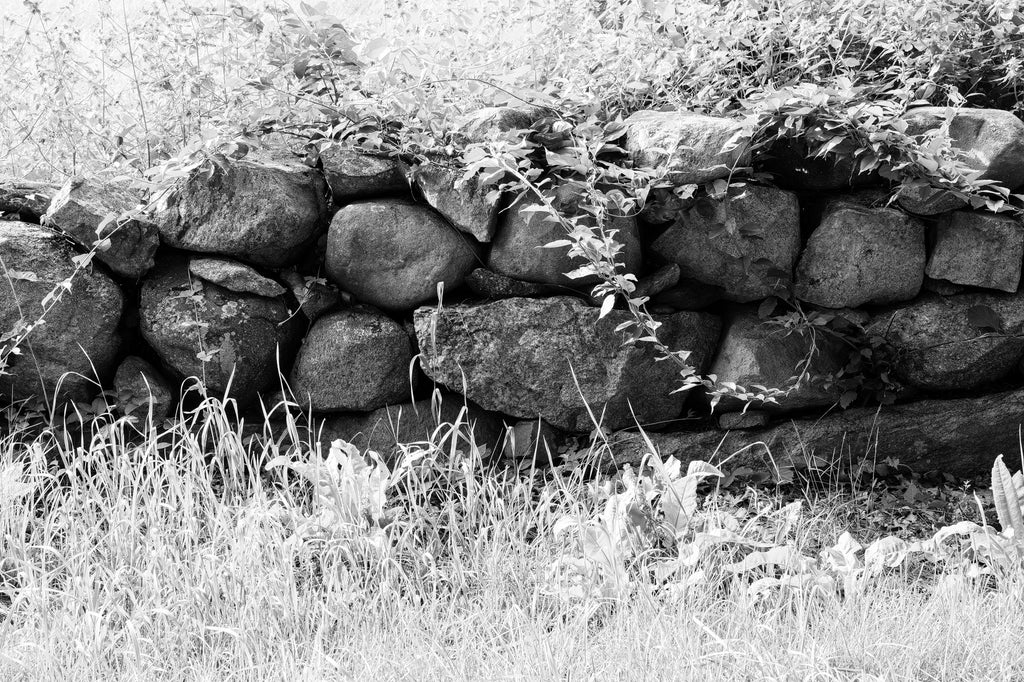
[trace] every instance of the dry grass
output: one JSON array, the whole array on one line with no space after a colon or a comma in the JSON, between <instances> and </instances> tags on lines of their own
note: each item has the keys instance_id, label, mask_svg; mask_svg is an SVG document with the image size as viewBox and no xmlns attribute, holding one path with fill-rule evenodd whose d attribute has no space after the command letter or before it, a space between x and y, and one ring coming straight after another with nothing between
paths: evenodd
<instances>
[{"instance_id":1,"label":"dry grass","mask_svg":"<svg viewBox=\"0 0 1024 682\"><path fill-rule=\"evenodd\" d=\"M519 477L484 470L463 425L439 429L433 442L409 446L430 464L391 499L394 517L381 552L371 549L365 533L319 531L298 542L292 531L310 510L309 488L266 473L259 464L294 447L303 434L291 423L286 447L246 445L213 400L169 430L137 432L124 421L95 426L85 437L10 434L2 442L3 485L0 489L5 604L0 631L0 675L4 679L214 679L218 680L299 679L1008 679L1024 675L1022 575L1003 581L997 589L965 588L954 594L934 594L928 580L897 571L862 595L825 599L799 594L752 602L725 587L694 589L671 598L642 587L618 605L595 602L572 605L551 599L540 589L546 567L567 549L550 531L555 520L593 507L586 480L576 472ZM799 547L835 540L842 512L820 500L793 534ZM35 493L19 496L18 482L35 484ZM452 461L453 446L466 455Z\"/></svg>"}]
</instances>

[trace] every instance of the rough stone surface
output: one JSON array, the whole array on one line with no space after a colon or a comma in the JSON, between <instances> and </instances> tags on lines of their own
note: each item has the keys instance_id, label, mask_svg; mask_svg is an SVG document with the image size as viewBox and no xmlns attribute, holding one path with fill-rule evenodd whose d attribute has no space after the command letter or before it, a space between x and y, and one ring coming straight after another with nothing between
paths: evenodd
<instances>
[{"instance_id":1,"label":"rough stone surface","mask_svg":"<svg viewBox=\"0 0 1024 682\"><path fill-rule=\"evenodd\" d=\"M330 278L342 288L354 294L359 300L392 311L408 310L437 296L437 283L443 282L445 291L450 291L461 285L466 274L478 265L476 246L446 223L429 208L396 199L350 204L339 211L331 222L325 266Z\"/></svg>"},{"instance_id":2,"label":"rough stone surface","mask_svg":"<svg viewBox=\"0 0 1024 682\"><path fill-rule=\"evenodd\" d=\"M223 396L230 382L229 396L237 400L240 406L252 404L260 393L277 385L279 355L283 370L288 368L297 338L298 326L282 299L235 292L189 276L187 262L175 259L159 264L142 283L140 311L140 327L143 337L156 352L164 366L177 381L191 376L202 378L212 395Z\"/></svg>"},{"instance_id":3,"label":"rough stone surface","mask_svg":"<svg viewBox=\"0 0 1024 682\"><path fill-rule=\"evenodd\" d=\"M911 213L926 216L936 215L963 208L967 205L966 201L951 192L930 186L925 183L916 183L902 186L897 194L896 201L900 207Z\"/></svg>"},{"instance_id":4,"label":"rough stone surface","mask_svg":"<svg viewBox=\"0 0 1024 682\"><path fill-rule=\"evenodd\" d=\"M884 208L868 208L848 202L835 202L827 207L821 223L811 236L797 265L795 295L801 300L831 308L854 307L868 303L881 304L912 299L920 290L924 275L925 257L925 237L923 223L894 209Z\"/></svg>"},{"instance_id":5,"label":"rough stone surface","mask_svg":"<svg viewBox=\"0 0 1024 682\"><path fill-rule=\"evenodd\" d=\"M1009 111L990 109L960 109L952 113L948 132L951 145L961 151L960 158L968 167L981 172L981 179L995 180L1012 190L1024 184L1024 124ZM908 111L904 117L908 125L907 134L920 135L939 128L944 125L951 110L944 107L918 107Z\"/></svg>"},{"instance_id":6,"label":"rough stone surface","mask_svg":"<svg viewBox=\"0 0 1024 682\"><path fill-rule=\"evenodd\" d=\"M935 233L935 243L925 271L928 276L957 284L994 289L1012 293L1016 291L1020 280L1022 262L1024 258L1024 227L1019 220L1005 215L958 211L939 217Z\"/></svg>"},{"instance_id":7,"label":"rough stone surface","mask_svg":"<svg viewBox=\"0 0 1024 682\"><path fill-rule=\"evenodd\" d=\"M812 456L831 462L841 460L845 462L876 461L892 458L920 473L937 470L961 477L987 481L994 459L1000 454L1016 456L1019 451L1019 428L1024 422L1024 391L1012 391L973 399L933 400L876 408L859 408L831 412L825 416L790 421L767 429L732 432L724 436L720 431L689 433L648 433L663 459L674 456L685 464L694 460L708 460L711 452L729 458L729 467L749 466L769 471L788 465L803 466ZM638 463L647 450L640 434L623 432L615 436L613 450L617 464Z\"/></svg>"},{"instance_id":8,"label":"rough stone surface","mask_svg":"<svg viewBox=\"0 0 1024 682\"><path fill-rule=\"evenodd\" d=\"M559 447L566 439L566 435L543 420L522 420L507 428L503 454L506 459L512 459L518 461L535 461L540 464L545 465L554 462Z\"/></svg>"},{"instance_id":9,"label":"rough stone surface","mask_svg":"<svg viewBox=\"0 0 1024 682\"><path fill-rule=\"evenodd\" d=\"M743 306L732 309L724 319L722 337L715 357L708 372L721 381L733 382L747 388L757 385L774 388L787 388L793 384L792 379L798 375L798 364L805 360L811 349L812 337L768 325L759 319L755 307ZM809 369L810 375L786 396L778 399L778 404L766 403L761 409L777 412L787 412L813 408L827 408L840 398L840 391L826 390L814 379L839 370L845 355L844 349L823 338L818 338L819 351ZM738 400L724 399L716 407L716 411L735 412L743 409L744 404Z\"/></svg>"},{"instance_id":10,"label":"rough stone surface","mask_svg":"<svg viewBox=\"0 0 1024 682\"><path fill-rule=\"evenodd\" d=\"M385 156L377 156L344 146L333 146L320 151L320 159L323 164L323 171L329 185L334 201L338 204L390 194L408 196L409 188L400 163L397 159Z\"/></svg>"},{"instance_id":11,"label":"rough stone surface","mask_svg":"<svg viewBox=\"0 0 1024 682\"><path fill-rule=\"evenodd\" d=\"M60 399L85 400L98 390L93 383L97 373L102 380L113 370L120 343L118 328L125 300L120 289L110 278L98 270L88 269L76 273L72 259L77 253L60 234L49 229L16 221L1 221L0 226L0 262L6 272L6 281L0 287L0 330L6 333L23 325L35 324L43 312L43 302L59 284L74 274L71 291L65 291L45 315L45 323L31 331L21 349L21 354L8 356L10 364L0 378L0 399L24 399L36 396L51 401L60 382ZM66 372L70 373L61 383L61 378Z\"/></svg>"},{"instance_id":12,"label":"rough stone surface","mask_svg":"<svg viewBox=\"0 0 1024 682\"><path fill-rule=\"evenodd\" d=\"M600 280L595 275L571 280L565 274L585 265L585 259L569 257L569 247L543 248L546 244L566 239L565 229L558 223L545 220L546 214L529 210L539 204L521 198L507 210L492 243L488 264L490 269L512 278L535 283L588 288ZM619 230L615 239L624 246L619 259L625 266L624 272L636 274L641 264L641 248L636 220L631 217L612 217L609 222L609 228ZM552 202L561 210L572 213L574 199L568 192Z\"/></svg>"},{"instance_id":13,"label":"rough stone surface","mask_svg":"<svg viewBox=\"0 0 1024 682\"><path fill-rule=\"evenodd\" d=\"M282 273L282 279L287 283L301 310L309 321L313 322L326 312L346 301L345 295L335 286L322 278L304 277L294 270L289 270Z\"/></svg>"},{"instance_id":14,"label":"rough stone surface","mask_svg":"<svg viewBox=\"0 0 1024 682\"><path fill-rule=\"evenodd\" d=\"M463 174L462 170L439 160L405 168L409 181L415 184L426 203L435 209L460 231L470 234L482 243L490 242L496 230L499 207L497 201L487 198L491 188L482 187L476 177L460 184Z\"/></svg>"},{"instance_id":15,"label":"rough stone surface","mask_svg":"<svg viewBox=\"0 0 1024 682\"><path fill-rule=\"evenodd\" d=\"M327 192L323 176L308 166L285 163L254 162L243 159L230 161L225 170L215 166L211 177L197 172L180 183L155 214L162 239L169 245L194 252L220 254L262 266L279 267L295 262L314 244L324 224Z\"/></svg>"},{"instance_id":16,"label":"rough stone surface","mask_svg":"<svg viewBox=\"0 0 1024 682\"><path fill-rule=\"evenodd\" d=\"M731 412L720 415L718 419L718 428L724 430L743 430L766 427L771 422L771 417L770 413L760 410L748 410L745 412Z\"/></svg>"},{"instance_id":17,"label":"rough stone surface","mask_svg":"<svg viewBox=\"0 0 1024 682\"><path fill-rule=\"evenodd\" d=\"M642 296L653 297L678 285L681 277L681 267L676 263L669 263L659 268L654 272L639 279L634 292L634 296Z\"/></svg>"},{"instance_id":18,"label":"rough stone surface","mask_svg":"<svg viewBox=\"0 0 1024 682\"><path fill-rule=\"evenodd\" d=\"M626 150L633 154L634 162L638 167L667 168L669 180L676 184L703 183L728 176L734 168L749 165L749 154L744 140L737 137L742 134L743 125L740 121L727 118L712 117L689 112L672 112L640 111L629 116L624 122L626 130ZM739 145L725 152L725 147L732 141L738 141Z\"/></svg>"},{"instance_id":19,"label":"rough stone surface","mask_svg":"<svg viewBox=\"0 0 1024 682\"><path fill-rule=\"evenodd\" d=\"M925 276L922 286L922 291L934 293L944 296L949 296L965 292L967 287L940 279L936 279Z\"/></svg>"},{"instance_id":20,"label":"rough stone surface","mask_svg":"<svg viewBox=\"0 0 1024 682\"><path fill-rule=\"evenodd\" d=\"M59 188L50 184L5 177L0 177L0 217L28 222L38 222L46 211L52 198Z\"/></svg>"},{"instance_id":21,"label":"rough stone surface","mask_svg":"<svg viewBox=\"0 0 1024 682\"><path fill-rule=\"evenodd\" d=\"M96 258L117 274L127 278L138 279L154 266L153 258L160 242L159 232L149 217L142 216L120 223L116 220L108 222L101 230L97 230L110 214L118 215L139 207L146 202L140 193L130 188L126 183L106 182L76 176L69 180L53 198L41 222L67 234L86 249L90 249L98 239L105 238L110 240L109 248L96 251Z\"/></svg>"},{"instance_id":22,"label":"rough stone surface","mask_svg":"<svg viewBox=\"0 0 1024 682\"><path fill-rule=\"evenodd\" d=\"M118 406L122 414L136 417L144 422L152 412L152 423L159 424L169 417L174 406L174 398L170 387L162 375L151 363L137 356L128 356L119 365L116 372L113 385L117 396Z\"/></svg>"},{"instance_id":23,"label":"rough stone surface","mask_svg":"<svg viewBox=\"0 0 1024 682\"><path fill-rule=\"evenodd\" d=\"M318 428L322 426L320 441L325 453L334 439L342 439L355 445L364 451L369 450L376 452L390 461L394 460L399 444L436 440L435 433L439 425L459 423L470 426L476 445L494 452L501 446L504 435L504 425L500 417L485 411L458 395L442 394L437 413L431 400L423 400L384 407L367 414L348 414L331 416L317 422ZM465 438L468 433L467 427L462 427L459 438L460 447L469 448Z\"/></svg>"},{"instance_id":24,"label":"rough stone surface","mask_svg":"<svg viewBox=\"0 0 1024 682\"><path fill-rule=\"evenodd\" d=\"M879 313L869 324L868 331L882 336L900 352L895 374L910 386L933 391L968 390L992 383L1013 371L1024 350L1024 295L962 294L948 297L926 295L908 305ZM976 322L999 323L998 334L986 327L977 326ZM985 314L972 321L972 311L976 308Z\"/></svg>"},{"instance_id":25,"label":"rough stone surface","mask_svg":"<svg viewBox=\"0 0 1024 682\"><path fill-rule=\"evenodd\" d=\"M537 121L544 117L548 114L543 108L528 106L499 106L480 109L466 116L457 126L455 132L460 135L468 142L479 143L512 130L519 130L528 129Z\"/></svg>"},{"instance_id":26,"label":"rough stone surface","mask_svg":"<svg viewBox=\"0 0 1024 682\"><path fill-rule=\"evenodd\" d=\"M286 289L275 281L261 275L255 270L249 266L235 261L215 258L191 258L189 262L189 270L194 276L232 291L240 293L246 293L273 298L284 294Z\"/></svg>"},{"instance_id":27,"label":"rough stone surface","mask_svg":"<svg viewBox=\"0 0 1024 682\"><path fill-rule=\"evenodd\" d=\"M653 252L679 265L683 276L723 288L726 299L745 302L764 298L791 286L793 269L800 249L800 212L796 195L787 191L752 185L732 190L725 200L704 199L682 214L677 221L653 243Z\"/></svg>"},{"instance_id":28,"label":"rough stone surface","mask_svg":"<svg viewBox=\"0 0 1024 682\"><path fill-rule=\"evenodd\" d=\"M410 392L409 367L413 355L411 339L408 334L398 323L383 315L369 311L350 309L327 314L319 318L308 333L291 372L291 389L301 405L311 405L314 411L368 411L407 400Z\"/></svg>"},{"instance_id":29,"label":"rough stone surface","mask_svg":"<svg viewBox=\"0 0 1024 682\"><path fill-rule=\"evenodd\" d=\"M559 293L563 287L520 281L492 271L485 268L477 268L468 274L465 279L465 283L468 289L478 296L495 299L518 297L535 298Z\"/></svg>"},{"instance_id":30,"label":"rough stone surface","mask_svg":"<svg viewBox=\"0 0 1024 682\"><path fill-rule=\"evenodd\" d=\"M677 285L653 296L651 301L653 305L663 306L679 311L699 311L704 310L722 299L724 294L723 290L719 287L703 283L690 279L681 279Z\"/></svg>"},{"instance_id":31,"label":"rough stone surface","mask_svg":"<svg viewBox=\"0 0 1024 682\"><path fill-rule=\"evenodd\" d=\"M416 311L415 324L426 375L451 389L461 390L465 379L466 396L485 408L528 420L540 416L557 428L574 432L589 432L593 426L586 405L603 417L603 426L613 429L634 424L630 404L641 423L676 418L683 407L683 394L671 392L680 385L677 370L669 361L658 362L651 347L622 346L622 336L613 330L630 315L616 310L598 322L599 311L569 297L558 297L547 299L508 299L478 306L453 306L442 309L422 308ZM719 320L714 316L697 313L680 313L660 318L659 339L670 348L692 350L691 362L700 369L706 365L719 335Z\"/></svg>"}]
</instances>

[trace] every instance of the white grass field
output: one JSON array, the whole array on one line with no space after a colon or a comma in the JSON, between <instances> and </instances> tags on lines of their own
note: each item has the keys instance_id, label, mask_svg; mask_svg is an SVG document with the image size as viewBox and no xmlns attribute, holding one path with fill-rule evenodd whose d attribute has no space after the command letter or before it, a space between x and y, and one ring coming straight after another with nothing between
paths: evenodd
<instances>
[{"instance_id":1,"label":"white grass field","mask_svg":"<svg viewBox=\"0 0 1024 682\"><path fill-rule=\"evenodd\" d=\"M333 500L350 501L361 513L326 515L309 487L258 465L279 456L301 454L303 435L293 423L278 446L253 444L249 450L212 400L168 430L113 421L80 438L10 434L3 438L0 520L3 536L3 602L0 630L0 678L7 680L182 680L433 680L733 679L896 680L1019 679L1024 672L1020 633L1024 628L1024 571L1006 572L996 584L964 582L936 591L941 576L904 567L886 572L857 592L790 591L749 598L740 581L720 580L683 590L642 580L613 598L561 599L548 588L552 560L575 553L573 542L555 537L557 520L591 514L597 505L594 486L577 473L557 471L532 477L485 471L464 424L439 427L432 442L408 445L406 452L419 462L378 500L386 522L369 525L358 518L373 513L374 501L342 487ZM786 541L808 553L838 538L841 520L857 513L837 494L821 496L787 531ZM741 506L710 493L701 506L741 516ZM766 493L754 496L768 508L782 505Z\"/></svg>"}]
</instances>

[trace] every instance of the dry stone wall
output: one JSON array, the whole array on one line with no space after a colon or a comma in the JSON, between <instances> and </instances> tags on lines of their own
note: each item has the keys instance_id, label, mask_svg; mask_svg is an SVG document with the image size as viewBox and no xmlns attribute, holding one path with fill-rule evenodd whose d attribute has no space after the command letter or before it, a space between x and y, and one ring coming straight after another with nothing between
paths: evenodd
<instances>
[{"instance_id":1,"label":"dry stone wall","mask_svg":"<svg viewBox=\"0 0 1024 682\"><path fill-rule=\"evenodd\" d=\"M444 418L468 414L484 443L521 458L540 433L556 448L560 438L592 431L596 417L612 436L613 451L625 462L643 452L643 441L629 431L639 421L673 455L708 458L729 429L726 449L761 443L744 451L747 459L885 455L910 465L969 476L986 471L995 455L1013 450L1024 415L1024 293L1019 290L1024 252L1024 226L1016 216L969 210L957 196L915 186L897 192L846 159L822 160L793 145L753 161L755 168L774 173L774 185L749 183L718 199L705 197L614 219L626 272L635 273L667 347L688 350L697 370L743 386L785 386L809 351L810 338L766 325L757 310L764 299L788 291L808 309L830 310L862 325L893 349L893 376L906 386L896 406L840 410L841 391L827 382L806 381L778 402L743 413L743 402L727 398L709 415L706 395L678 392L678 371L647 347L625 345L617 328L630 314L616 310L602 320L587 291L592 283L564 277L578 265L561 249L540 248L562 236L559 225L538 218L529 199L493 202L487 190L440 163L413 164L348 148L329 149L319 170L287 160L234 160L182 181L157 208L118 223L108 220L146 199L117 183L75 177L61 188L13 180L0 181L0 254L7 284L0 288L0 329L15 330L48 312L0 380L6 401L32 398L85 400L105 387L126 414L168 417L183 379L199 376L211 392L229 395L244 409L279 397L281 373L298 402L312 409L327 438L344 437L380 451L427 436L433 427L432 390L444 390ZM679 112L641 112L626 120L626 147L638 165L658 167L676 184L728 178L730 166L752 161L727 145L741 129L735 121ZM1015 190L1024 183L1024 124L1005 111L973 110L957 112L948 129L963 161L984 177ZM481 140L494 131L528 127L541 111L494 108L473 114L460 130L467 140ZM840 339L819 339L809 375L828 376L844 370L849 352ZM107 239L92 265L55 299L47 294L75 272L77 257L99 237ZM921 107L906 115L908 130L919 134L945 124L946 111ZM577 198L563 190L555 204L571 211Z\"/></svg>"}]
</instances>

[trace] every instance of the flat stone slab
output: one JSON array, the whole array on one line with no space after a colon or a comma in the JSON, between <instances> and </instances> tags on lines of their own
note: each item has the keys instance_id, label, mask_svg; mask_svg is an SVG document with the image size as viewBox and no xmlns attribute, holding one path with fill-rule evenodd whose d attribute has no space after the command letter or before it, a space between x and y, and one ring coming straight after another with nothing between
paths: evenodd
<instances>
[{"instance_id":1,"label":"flat stone slab","mask_svg":"<svg viewBox=\"0 0 1024 682\"><path fill-rule=\"evenodd\" d=\"M195 276L233 291L241 293L248 293L272 298L284 294L286 289L275 281L261 275L253 268L241 263L224 259L210 258L192 258L189 262L189 271Z\"/></svg>"},{"instance_id":2,"label":"flat stone slab","mask_svg":"<svg viewBox=\"0 0 1024 682\"><path fill-rule=\"evenodd\" d=\"M685 465L692 460L710 460L716 464L728 457L729 467L750 466L759 470L774 472L785 466L805 467L812 456L835 466L847 466L867 460L868 464L891 458L919 473L938 470L965 479L988 481L993 460L1000 454L1016 457L1019 450L1019 429L1024 422L1024 391L1018 390L969 399L931 400L879 408L858 408L832 412L822 417L792 420L764 429L723 433L717 430L691 433L647 433L663 458L676 457ZM641 436L630 431L614 435L612 450L619 466L628 463L637 465L648 450Z\"/></svg>"},{"instance_id":3,"label":"flat stone slab","mask_svg":"<svg viewBox=\"0 0 1024 682\"><path fill-rule=\"evenodd\" d=\"M1024 295L984 294L962 294L945 297L927 294L907 305L878 312L868 325L868 332L884 337L898 352L894 373L909 386L932 391L971 390L996 382L1015 370L1024 350Z\"/></svg>"}]
</instances>

